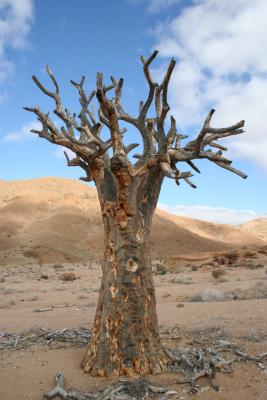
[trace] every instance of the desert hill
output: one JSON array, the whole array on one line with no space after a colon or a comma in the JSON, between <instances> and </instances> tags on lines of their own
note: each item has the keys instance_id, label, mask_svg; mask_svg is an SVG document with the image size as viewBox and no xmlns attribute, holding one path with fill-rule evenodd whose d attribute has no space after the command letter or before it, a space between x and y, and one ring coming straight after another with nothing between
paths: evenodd
<instances>
[{"instance_id":1,"label":"desert hill","mask_svg":"<svg viewBox=\"0 0 267 400\"><path fill-rule=\"evenodd\" d=\"M239 229L256 237L267 242L267 218L258 218L238 226Z\"/></svg>"},{"instance_id":2,"label":"desert hill","mask_svg":"<svg viewBox=\"0 0 267 400\"><path fill-rule=\"evenodd\" d=\"M0 264L37 261L39 264L51 262L64 261L87 262L90 257L99 259L103 253L103 232L101 215L95 188L78 181L58 178L42 178L33 180L11 181L0 181ZM227 225L215 224L183 217L171 215L158 209L153 219L152 238L152 257L167 257L181 255L191 256L213 252L219 252L242 247L252 248L265 245L267 243L260 239L266 239L266 235L262 237L252 229L244 229L240 230Z\"/></svg>"}]
</instances>

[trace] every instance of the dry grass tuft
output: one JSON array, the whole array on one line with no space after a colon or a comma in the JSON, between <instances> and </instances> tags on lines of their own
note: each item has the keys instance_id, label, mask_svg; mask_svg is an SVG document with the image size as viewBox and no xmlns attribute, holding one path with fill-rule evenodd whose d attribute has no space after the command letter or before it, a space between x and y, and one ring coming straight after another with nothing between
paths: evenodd
<instances>
[{"instance_id":1,"label":"dry grass tuft","mask_svg":"<svg viewBox=\"0 0 267 400\"><path fill-rule=\"evenodd\" d=\"M3 294L6 295L12 294L16 293L17 290L13 288L6 288L3 290Z\"/></svg>"},{"instance_id":2,"label":"dry grass tuft","mask_svg":"<svg viewBox=\"0 0 267 400\"><path fill-rule=\"evenodd\" d=\"M213 278L217 279L223 275L227 274L226 273L224 269L220 268L215 268L211 273L213 277Z\"/></svg>"}]
</instances>

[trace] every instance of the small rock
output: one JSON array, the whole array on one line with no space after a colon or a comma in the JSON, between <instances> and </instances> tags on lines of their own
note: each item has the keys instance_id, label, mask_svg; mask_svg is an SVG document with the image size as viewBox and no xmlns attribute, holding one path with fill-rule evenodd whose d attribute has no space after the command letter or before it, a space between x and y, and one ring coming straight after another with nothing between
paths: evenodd
<instances>
[{"instance_id":1,"label":"small rock","mask_svg":"<svg viewBox=\"0 0 267 400\"><path fill-rule=\"evenodd\" d=\"M76 275L72 272L66 272L62 274L59 277L60 280L65 281L72 281L76 280Z\"/></svg>"},{"instance_id":2,"label":"small rock","mask_svg":"<svg viewBox=\"0 0 267 400\"><path fill-rule=\"evenodd\" d=\"M184 304L183 303L179 303L178 302L177 307L180 308L184 307Z\"/></svg>"},{"instance_id":3,"label":"small rock","mask_svg":"<svg viewBox=\"0 0 267 400\"><path fill-rule=\"evenodd\" d=\"M53 310L53 307L47 307L45 308L36 308L32 311L35 312L45 312Z\"/></svg>"},{"instance_id":4,"label":"small rock","mask_svg":"<svg viewBox=\"0 0 267 400\"><path fill-rule=\"evenodd\" d=\"M165 298L169 297L170 295L170 293L164 293L162 297Z\"/></svg>"},{"instance_id":5,"label":"small rock","mask_svg":"<svg viewBox=\"0 0 267 400\"><path fill-rule=\"evenodd\" d=\"M42 274L41 277L41 279L47 280L48 279L48 275L44 274Z\"/></svg>"}]
</instances>

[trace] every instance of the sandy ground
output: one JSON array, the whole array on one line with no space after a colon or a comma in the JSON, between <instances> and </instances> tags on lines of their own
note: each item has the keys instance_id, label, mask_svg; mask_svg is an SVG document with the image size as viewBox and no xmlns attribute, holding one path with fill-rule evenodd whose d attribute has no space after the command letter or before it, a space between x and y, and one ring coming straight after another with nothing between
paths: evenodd
<instances>
[{"instance_id":1,"label":"sandy ground","mask_svg":"<svg viewBox=\"0 0 267 400\"><path fill-rule=\"evenodd\" d=\"M267 293L267 259L258 259L253 263L265 265L254 269L242 267L223 267L224 273L220 278L214 278L209 267L203 267L193 272L189 267L181 268L178 272L161 275L154 275L156 289L158 316L163 342L168 341L167 330L176 327L178 343L190 345L195 331L222 328L227 336L249 354L255 355L267 351L267 294L258 299L251 298L250 289L254 288L255 297L260 297L259 293ZM42 327L54 329L62 329L66 327L92 327L101 275L101 267L95 264L90 268L82 264L62 264L63 268L56 271L51 265L32 266L1 266L0 295L0 332L20 333L31 328ZM58 371L64 371L67 386L87 391L106 386L111 379L93 378L81 372L80 365L84 348L69 347L57 348L45 346L36 346L23 350L0 352L0 400L40 400L44 392L52 387L54 374ZM248 399L263 400L267 398L267 376L251 364L236 364L233 374L227 375L218 372L218 380L222 388L220 394L210 388L206 391L197 395L189 395L187 385L176 385L177 373L170 373L149 378L158 385L164 385L173 390L177 390L179 394L176 398L185 399ZM213 294L243 293L244 300L210 301L190 302L190 298L208 288ZM74 282L63 282L58 277L64 272L74 272L77 278ZM36 308L50 307L55 306L53 310L45 312L35 312ZM205 383L204 377L199 383ZM43 280L42 275L49 278Z\"/></svg>"}]
</instances>

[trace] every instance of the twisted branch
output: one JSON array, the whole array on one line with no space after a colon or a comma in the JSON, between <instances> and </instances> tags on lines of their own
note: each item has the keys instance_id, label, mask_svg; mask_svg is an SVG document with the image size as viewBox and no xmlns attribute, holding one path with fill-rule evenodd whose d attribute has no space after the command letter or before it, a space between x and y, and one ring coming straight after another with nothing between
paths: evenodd
<instances>
[{"instance_id":1,"label":"twisted branch","mask_svg":"<svg viewBox=\"0 0 267 400\"><path fill-rule=\"evenodd\" d=\"M114 155L120 155L127 159L127 154L136 147L138 143L133 143L127 146L123 145L123 135L126 129L120 129L119 122L121 120L134 126L140 132L143 143L143 154L133 155L138 159L136 166L132 166L129 160L124 163L133 171L137 172L151 160L153 165L158 165L159 169L164 176L173 179L178 183L182 179L193 188L197 187L188 179L192 176L192 172L182 172L175 166L179 162L186 162L194 171L201 173L193 161L197 159L207 159L219 166L246 179L246 174L231 166L232 162L222 154L228 148L216 142L219 139L243 133L244 120L225 128L211 128L211 120L215 110L211 109L206 118L202 128L196 138L190 141L182 148L181 141L188 136L177 132L175 116L170 116L170 126L167 133L165 133L165 124L167 115L170 109L168 101L168 90L170 81L175 65L175 59L171 60L161 84L156 83L153 79L149 68L159 52L156 50L146 59L141 55L143 70L148 86L148 94L146 100L140 102L139 115L135 117L127 113L122 106L122 90L124 82L122 78L117 80L111 75L111 85L104 86L102 73L97 73L96 88L87 96L84 87L85 79L84 75L79 82L71 80L71 84L77 89L81 106L81 110L78 116L80 123L76 121L76 114L71 114L62 104L57 81L50 68L46 67L47 72L52 82L54 90L48 90L35 76L31 77L41 91L54 100L56 108L54 112L66 125L58 129L52 120L37 107L31 108L25 106L26 110L34 113L42 124L42 130L33 130L33 132L53 143L65 146L75 152L77 157L72 160L67 160L69 166L80 166L87 171L86 181L91 178L89 170L91 162L101 156L105 161L105 166L109 167L110 162L107 150L112 146ZM99 104L98 115L100 123L97 121L93 111L88 109L96 95ZM104 142L100 137L103 125L110 130L110 139ZM154 99L155 105L155 117L147 117L148 113ZM111 99L106 96L110 90L114 90L115 97ZM75 136L75 132L79 132L79 137ZM218 150L212 152L212 147Z\"/></svg>"}]
</instances>

